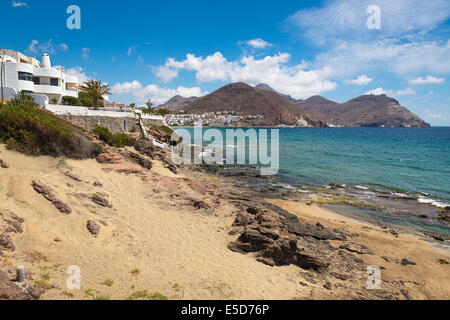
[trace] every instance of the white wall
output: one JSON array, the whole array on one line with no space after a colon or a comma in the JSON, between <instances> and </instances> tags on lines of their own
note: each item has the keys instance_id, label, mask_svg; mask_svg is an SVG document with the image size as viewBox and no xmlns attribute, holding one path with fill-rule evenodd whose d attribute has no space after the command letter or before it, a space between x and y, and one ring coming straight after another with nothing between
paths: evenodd
<instances>
[{"instance_id":1,"label":"white wall","mask_svg":"<svg viewBox=\"0 0 450 320\"><path fill-rule=\"evenodd\" d=\"M119 112L99 110L91 110L85 107L70 106L60 105L49 105L45 108L51 112L60 115L76 115L91 116L114 117L126 117L135 118L134 113L130 112ZM144 119L159 120L164 121L164 116L150 115L143 114L142 117Z\"/></svg>"}]
</instances>

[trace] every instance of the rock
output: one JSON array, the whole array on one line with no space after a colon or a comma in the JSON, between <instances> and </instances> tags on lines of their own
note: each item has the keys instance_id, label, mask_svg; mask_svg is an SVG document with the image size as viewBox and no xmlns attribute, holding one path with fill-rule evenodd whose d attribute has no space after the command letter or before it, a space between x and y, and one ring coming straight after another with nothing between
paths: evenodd
<instances>
[{"instance_id":1,"label":"rock","mask_svg":"<svg viewBox=\"0 0 450 320\"><path fill-rule=\"evenodd\" d=\"M72 210L69 205L60 201L56 201L53 203L56 208L62 213L66 214L70 214L72 211Z\"/></svg>"},{"instance_id":2,"label":"rock","mask_svg":"<svg viewBox=\"0 0 450 320\"><path fill-rule=\"evenodd\" d=\"M103 207L113 208L111 207L113 207L111 203L109 202L108 197L109 197L106 193L96 192L98 193L94 193L92 197L92 202L93 202Z\"/></svg>"},{"instance_id":3,"label":"rock","mask_svg":"<svg viewBox=\"0 0 450 320\"><path fill-rule=\"evenodd\" d=\"M367 247L366 246L355 243L349 243L347 244L342 245L338 248L354 253L356 253L362 255L367 254L371 254Z\"/></svg>"},{"instance_id":4,"label":"rock","mask_svg":"<svg viewBox=\"0 0 450 320\"><path fill-rule=\"evenodd\" d=\"M254 215L258 213L259 212L259 208L255 206L251 206L247 208L247 213Z\"/></svg>"},{"instance_id":5,"label":"rock","mask_svg":"<svg viewBox=\"0 0 450 320\"><path fill-rule=\"evenodd\" d=\"M43 292L38 288L34 287L29 283L25 288L13 281L12 282L10 276L4 272L0 270L0 300L10 300L14 301L25 300L38 300Z\"/></svg>"},{"instance_id":6,"label":"rock","mask_svg":"<svg viewBox=\"0 0 450 320\"><path fill-rule=\"evenodd\" d=\"M97 236L98 236L100 232L100 228L101 228L96 222L92 221L88 221L86 226L88 230L92 235Z\"/></svg>"},{"instance_id":7,"label":"rock","mask_svg":"<svg viewBox=\"0 0 450 320\"><path fill-rule=\"evenodd\" d=\"M142 167L146 169L151 170L153 166L152 162L144 157L137 153L132 152L128 152L127 155L132 161L136 163Z\"/></svg>"},{"instance_id":8,"label":"rock","mask_svg":"<svg viewBox=\"0 0 450 320\"><path fill-rule=\"evenodd\" d=\"M42 195L46 199L52 203L60 212L65 214L69 214L72 212L71 208L67 204L60 201L56 199L51 188L33 180L32 185L32 186L36 192Z\"/></svg>"},{"instance_id":9,"label":"rock","mask_svg":"<svg viewBox=\"0 0 450 320\"><path fill-rule=\"evenodd\" d=\"M53 203L56 199L50 187L43 185L43 184L36 181L32 181L32 186L37 193L38 193L45 197L44 198Z\"/></svg>"},{"instance_id":10,"label":"rock","mask_svg":"<svg viewBox=\"0 0 450 320\"><path fill-rule=\"evenodd\" d=\"M97 161L98 162L102 164L117 164L122 162L123 161L122 157L118 154L102 153L103 154L99 154L96 159Z\"/></svg>"},{"instance_id":11,"label":"rock","mask_svg":"<svg viewBox=\"0 0 450 320\"><path fill-rule=\"evenodd\" d=\"M93 184L94 187L103 187L103 184L99 181L95 181Z\"/></svg>"},{"instance_id":12,"label":"rock","mask_svg":"<svg viewBox=\"0 0 450 320\"><path fill-rule=\"evenodd\" d=\"M0 167L6 169L10 168L9 166L6 162L1 159L0 160Z\"/></svg>"},{"instance_id":13,"label":"rock","mask_svg":"<svg viewBox=\"0 0 450 320\"><path fill-rule=\"evenodd\" d=\"M331 290L332 288L332 284L329 282L328 282L322 286L324 287L324 288L328 290Z\"/></svg>"},{"instance_id":14,"label":"rock","mask_svg":"<svg viewBox=\"0 0 450 320\"><path fill-rule=\"evenodd\" d=\"M4 233L2 234L0 234L0 249L6 250L7 251L11 251L11 252L15 251L15 246L10 236Z\"/></svg>"},{"instance_id":15,"label":"rock","mask_svg":"<svg viewBox=\"0 0 450 320\"><path fill-rule=\"evenodd\" d=\"M210 207L207 203L201 200L194 200L192 198L190 202L192 206L199 210L202 209L209 209Z\"/></svg>"},{"instance_id":16,"label":"rock","mask_svg":"<svg viewBox=\"0 0 450 320\"><path fill-rule=\"evenodd\" d=\"M444 259L439 259L438 262L442 265L447 265L450 263Z\"/></svg>"},{"instance_id":17,"label":"rock","mask_svg":"<svg viewBox=\"0 0 450 320\"><path fill-rule=\"evenodd\" d=\"M416 265L416 263L408 260L409 259L404 258L406 259L402 259L400 263L402 266L415 265Z\"/></svg>"},{"instance_id":18,"label":"rock","mask_svg":"<svg viewBox=\"0 0 450 320\"><path fill-rule=\"evenodd\" d=\"M78 177L72 174L71 172L67 171L64 175L77 182L81 182L82 180Z\"/></svg>"}]
</instances>

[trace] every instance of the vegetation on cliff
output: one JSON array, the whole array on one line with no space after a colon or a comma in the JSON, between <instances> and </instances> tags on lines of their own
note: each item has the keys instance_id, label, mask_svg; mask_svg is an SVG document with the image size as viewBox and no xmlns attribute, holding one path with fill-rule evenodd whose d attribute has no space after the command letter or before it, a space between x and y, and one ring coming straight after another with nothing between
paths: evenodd
<instances>
[{"instance_id":1,"label":"vegetation on cliff","mask_svg":"<svg viewBox=\"0 0 450 320\"><path fill-rule=\"evenodd\" d=\"M96 126L93 131L99 138L100 139L109 145L114 147L121 148L127 146L134 146L136 141L136 140L128 135L123 133L119 134L114 134L110 132L108 128L103 127L99 126Z\"/></svg>"},{"instance_id":2,"label":"vegetation on cliff","mask_svg":"<svg viewBox=\"0 0 450 320\"><path fill-rule=\"evenodd\" d=\"M90 142L82 129L44 110L37 107L31 97L24 94L19 94L16 98L12 100L5 105L0 105L0 142L6 144L8 148L30 155L66 156L74 159L94 158L102 151L100 147Z\"/></svg>"}]
</instances>

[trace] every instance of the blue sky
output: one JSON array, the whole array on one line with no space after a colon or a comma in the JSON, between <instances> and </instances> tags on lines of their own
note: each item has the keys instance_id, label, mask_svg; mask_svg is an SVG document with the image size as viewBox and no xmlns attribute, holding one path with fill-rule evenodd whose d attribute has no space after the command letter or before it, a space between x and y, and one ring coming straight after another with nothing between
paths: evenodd
<instances>
[{"instance_id":1,"label":"blue sky","mask_svg":"<svg viewBox=\"0 0 450 320\"><path fill-rule=\"evenodd\" d=\"M265 1L153 1L131 0L124 2L97 0L93 1L37 0L3 0L0 5L2 24L9 27L0 38L0 47L18 50L29 55L39 57L45 52L50 54L54 65L64 65L70 72L84 78L100 79L110 84L114 93L109 100L142 104L149 98L159 104L177 94L185 96L203 95L231 82L242 81L252 85L265 82L280 92L302 99L316 94L341 102L369 92L388 94L433 125L450 125L450 1L386 0ZM68 5L77 4L81 10L81 30L69 30L66 25ZM371 14L366 11L371 4L380 7L380 29L368 29L367 21Z\"/></svg>"}]
</instances>

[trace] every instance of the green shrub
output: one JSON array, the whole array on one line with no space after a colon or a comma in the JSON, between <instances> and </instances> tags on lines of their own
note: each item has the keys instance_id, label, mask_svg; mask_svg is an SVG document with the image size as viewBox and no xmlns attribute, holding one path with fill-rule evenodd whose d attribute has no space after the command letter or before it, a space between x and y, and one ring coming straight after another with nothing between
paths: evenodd
<instances>
[{"instance_id":1,"label":"green shrub","mask_svg":"<svg viewBox=\"0 0 450 320\"><path fill-rule=\"evenodd\" d=\"M12 107L19 107L22 105L28 105L33 107L37 107L38 105L35 101L32 96L27 93L25 93L21 91L16 95L14 99L10 100L7 104L7 106Z\"/></svg>"},{"instance_id":2,"label":"green shrub","mask_svg":"<svg viewBox=\"0 0 450 320\"><path fill-rule=\"evenodd\" d=\"M25 96L21 95L6 105L0 106L0 142L6 144L9 149L15 150L26 154L33 155L65 156L77 159L92 158L98 155L102 151L100 147L91 143L84 134L83 129L79 128L49 112L35 107L30 101L22 102L29 99Z\"/></svg>"},{"instance_id":3,"label":"green shrub","mask_svg":"<svg viewBox=\"0 0 450 320\"><path fill-rule=\"evenodd\" d=\"M82 97L78 99L80 105L86 107L93 107L93 103L92 99L91 99L87 97Z\"/></svg>"},{"instance_id":4,"label":"green shrub","mask_svg":"<svg viewBox=\"0 0 450 320\"><path fill-rule=\"evenodd\" d=\"M63 96L62 99L62 103L63 105L78 106L80 105L79 100L77 98L70 96Z\"/></svg>"},{"instance_id":5,"label":"green shrub","mask_svg":"<svg viewBox=\"0 0 450 320\"><path fill-rule=\"evenodd\" d=\"M98 137L109 145L114 146L120 148L127 146L134 146L136 141L135 139L127 135L122 133L120 134L114 134L110 132L108 128L103 127L99 126L96 126L93 131Z\"/></svg>"}]
</instances>

